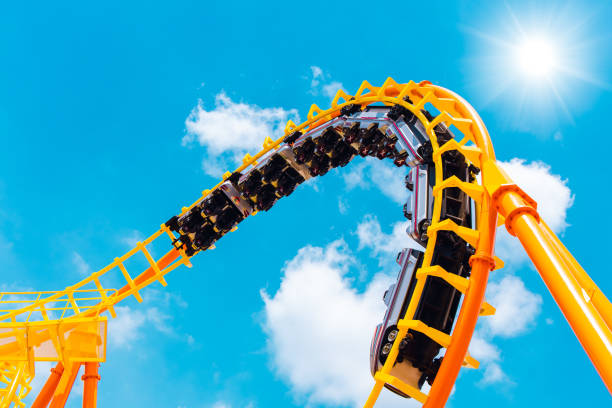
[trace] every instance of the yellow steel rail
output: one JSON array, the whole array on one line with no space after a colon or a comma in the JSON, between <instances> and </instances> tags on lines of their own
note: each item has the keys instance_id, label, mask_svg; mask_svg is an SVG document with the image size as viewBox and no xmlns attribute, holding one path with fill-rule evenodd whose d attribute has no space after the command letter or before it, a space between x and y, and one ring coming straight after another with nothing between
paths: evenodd
<instances>
[{"instance_id":1,"label":"yellow steel rail","mask_svg":"<svg viewBox=\"0 0 612 408\"><path fill-rule=\"evenodd\" d=\"M466 353L478 316L493 314L494 308L483 301L489 272L504 265L493 253L498 210L505 217L507 228L524 236L525 231L537 229L538 225L514 225L526 214L535 217L527 208L536 208L498 167L487 130L475 110L458 95L428 82L399 84L389 77L381 87L374 87L365 80L353 96L338 90L329 109L323 110L314 104L310 107L306 121L299 125L288 122L283 136L275 141L267 137L260 152L253 156L247 154L235 172L241 172L255 165L272 150L279 147L286 135L316 127L338 116L342 108L350 104L367 105L377 103L400 105L412 112L424 125L432 144L436 176L434 210L432 224L428 230L429 239L422 266L417 273L417 284L405 315L398 325L399 332L384 366L375 376L375 386L366 403L366 408L373 405L385 383L391 384L429 407L444 406L461 366L477 367L479 363ZM23 394L13 390L27 389L27 383L34 373L33 362L44 360L62 361L64 365L88 361L103 361L105 356L106 320L101 314L108 310L112 317L117 316L113 306L130 295L142 302L139 291L155 281L165 285L164 275L181 265L191 266L190 259L183 250L173 249L158 260L154 259L147 247L163 235L173 243L177 237L163 224L159 230L112 263L79 282L58 292L17 292L0 294L0 341L0 360L6 367L6 387L0 389L4 400L19 406ZM397 357L399 341L409 330L418 330L447 349L439 373L428 395L391 376L390 371ZM456 325L450 336L413 319L427 276L436 276L445 280L465 295ZM470 260L472 271L469 279L461 278L431 264L437 231L452 231L476 248L476 253ZM592 295L585 309L597 315L590 321L605 341L611 330L600 321L610 318L610 303L549 230L541 240L551 246L574 276ZM475 200L477 212L475 229L469 229L440 218L443 188L458 187ZM448 150L459 150L469 162L482 170L480 181L468 183L455 178L443 179L441 155ZM612 367L611 352L599 344L585 347L608 386L612 381L606 374ZM452 139L440 147L433 128L441 122L463 136L460 140ZM126 261L141 254L149 265L147 270L134 278L126 269ZM117 291L102 286L102 278L114 271L125 279L125 286ZM36 348L50 341L55 352L50 358L36 354ZM206 191L190 206L182 208L182 216L232 174L228 171L214 188ZM430 122L421 111L430 104L441 112ZM589 328L582 325L577 333L584 345L598 342L581 339ZM74 339L67 348L61 341L61 335L70 332ZM525 202L514 202L507 185L513 186L512 192L522 198ZM533 259L544 255L530 253ZM572 296L563 294L562 298L571 300ZM413 103L405 101L408 96Z\"/></svg>"}]
</instances>

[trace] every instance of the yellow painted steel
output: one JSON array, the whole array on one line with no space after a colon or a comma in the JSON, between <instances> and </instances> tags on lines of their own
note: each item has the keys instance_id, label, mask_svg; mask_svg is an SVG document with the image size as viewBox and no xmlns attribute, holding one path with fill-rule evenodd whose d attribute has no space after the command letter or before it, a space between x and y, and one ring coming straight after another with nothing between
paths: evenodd
<instances>
[{"instance_id":1,"label":"yellow painted steel","mask_svg":"<svg viewBox=\"0 0 612 408\"><path fill-rule=\"evenodd\" d=\"M389 77L379 88L364 81L353 96L339 90L333 99L329 109L322 109L313 104L308 112L306 121L298 125L288 120L283 136L276 140L266 137L261 151L253 156L247 153L235 173L250 169L283 142L284 137L298 131L306 131L337 117L343 107L352 104L365 106L371 104L400 105L412 112L423 124L431 141L436 174L432 223L428 230L429 239L421 269L416 274L417 283L407 310L399 325L399 332L383 367L375 376L375 384L365 406L372 407L385 383L394 386L429 407L440 407L446 402L460 367L477 367L478 363L466 351L478 317L494 314L495 309L483 300L489 271L503 267L503 262L494 256L493 248L499 208L496 193L505 189L509 181L498 168L488 133L476 111L456 94L428 82L399 84ZM34 374L34 361L61 361L67 367L75 363L105 361L106 318L100 314L108 310L112 317L116 316L114 305L131 295L142 302L140 291L156 281L166 286L165 275L181 265L191 266L190 259L181 249L177 260L168 253L156 261L147 247L162 236L174 243L177 237L163 224L159 230L112 263L72 286L56 292L10 292L0 293L0 396L0 408L11 405L22 406L21 399L29 391L28 384ZM397 358L399 342L409 330L420 331L448 349L437 379L428 396L389 374ZM463 293L465 297L455 329L450 335L438 331L413 318L423 292L424 284L428 276L440 277ZM454 231L477 249L471 260L472 274L470 279L461 278L431 265L437 231ZM460 188L474 200L477 208L476 223L473 229L462 227L449 220L440 221L443 189L452 187ZM589 296L589 304L609 323L612 309L610 303L551 232L547 231L547 239L564 260L575 278ZM481 177L472 183L463 182L456 178L443 179L441 156L449 150L458 150L471 163L482 170ZM532 208L513 213L505 213L500 218L512 234L517 216L528 212L539 221L534 202L514 189ZM128 271L125 263L138 255L149 265L149 269L135 279ZM439 147L433 127L442 122L458 136ZM127 283L120 291L105 288L102 281L114 273ZM181 210L179 217L198 204L233 173L227 172L219 183L211 189L204 190L197 200ZM440 113L430 122L421 111L432 104ZM604 366L612 367L612 363L601 353L596 356ZM46 354L39 351L43 344L48 346ZM160 265L164 259L171 259L167 265Z\"/></svg>"},{"instance_id":2,"label":"yellow painted steel","mask_svg":"<svg viewBox=\"0 0 612 408\"><path fill-rule=\"evenodd\" d=\"M7 408L11 406L18 408L24 407L26 405L21 400L26 397L31 390L30 382L31 382L34 373L29 371L26 363L11 364L7 362L2 362L0 365L0 408Z\"/></svg>"}]
</instances>

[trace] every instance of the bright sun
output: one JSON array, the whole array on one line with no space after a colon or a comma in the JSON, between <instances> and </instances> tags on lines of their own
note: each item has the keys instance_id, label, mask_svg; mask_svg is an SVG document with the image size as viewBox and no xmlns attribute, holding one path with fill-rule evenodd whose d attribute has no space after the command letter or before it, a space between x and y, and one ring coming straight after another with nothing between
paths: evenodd
<instances>
[{"instance_id":1,"label":"bright sun","mask_svg":"<svg viewBox=\"0 0 612 408\"><path fill-rule=\"evenodd\" d=\"M524 74L535 77L545 77L551 75L557 64L557 57L554 46L551 42L541 38L528 38L518 45L516 58L519 65Z\"/></svg>"}]
</instances>

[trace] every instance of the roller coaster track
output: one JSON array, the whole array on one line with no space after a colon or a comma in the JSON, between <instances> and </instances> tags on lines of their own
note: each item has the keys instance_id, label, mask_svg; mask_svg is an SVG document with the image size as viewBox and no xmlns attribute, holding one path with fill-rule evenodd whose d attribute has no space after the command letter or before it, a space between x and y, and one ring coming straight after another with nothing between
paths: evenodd
<instances>
[{"instance_id":1,"label":"roller coaster track","mask_svg":"<svg viewBox=\"0 0 612 408\"><path fill-rule=\"evenodd\" d=\"M367 106L387 106L395 109L395 116L413 116L422 124L430 143L430 159L435 166L434 206L431 224L427 229L428 238L422 264L416 275L416 285L405 314L398 324L399 333L382 368L374 376L375 384L364 407L372 407L386 383L430 407L441 407L446 403L461 367L478 367L478 362L468 355L468 348L478 317L494 314L494 308L483 301L489 272L504 265L494 254L495 230L501 225L519 239L609 390L612 385L612 305L538 215L536 203L499 168L487 130L477 113L467 102L453 92L427 82L399 84L389 77L381 87L374 87L365 80L353 96L339 90L327 110L311 105L306 121L298 126L289 120L282 137L277 140L265 138L262 151L253 156L246 155L241 166L232 173L227 172L219 183L159 228L155 233L103 268L71 286L57 292L0 292L0 408L25 406L22 401L29 392L37 360L58 362L34 403L34 407L63 407L81 365L85 366L84 406L93 407L96 403L97 366L106 359L107 311L113 318L117 316L116 305L132 295L142 303L141 290L155 282L166 286L165 275L182 265L191 267L191 256L214 247L214 242L237 225L221 226L220 214L202 220L214 236L205 242L188 231L188 219L229 180L237 184L241 175L260 169L283 147L303 144L306 137L320 137L329 128L340 129L334 137L347 138L347 125L362 122L358 127L376 122L396 123L389 118L368 118L361 114ZM390 374L398 356L400 340L410 331L422 333L447 351L428 395ZM438 330L414 318L427 278L439 278L464 295L459 316L450 334ZM468 277L459 276L432 263L438 234L443 231L452 232L475 249L469 260L471 271ZM443 196L446 189L459 189L475 202L476 225L462 226L447 218L441 219ZM388 141L402 133L398 130L384 133L383 148L373 152L350 150L345 159L331 157L332 167L343 166L359 153L393 158L398 167L415 165L411 160L423 153L401 151L402 144ZM450 152L456 152L481 175L464 181L454 176L445 178L443 159ZM238 221L270 208L277 198L290 194L294 187L309 176L304 175L286 191L279 193L267 204L260 193L250 196L252 208L241 215ZM150 251L151 243L166 239L172 249L156 260ZM126 265L138 256L150 266L138 275L131 274ZM312 176L325 174L331 164L308 162ZM120 289L105 288L104 281L115 281L118 276L126 282ZM439 138L440 126L454 129L455 138ZM431 106L440 113L432 117L426 110ZM278 179L273 185L280 191Z\"/></svg>"}]
</instances>

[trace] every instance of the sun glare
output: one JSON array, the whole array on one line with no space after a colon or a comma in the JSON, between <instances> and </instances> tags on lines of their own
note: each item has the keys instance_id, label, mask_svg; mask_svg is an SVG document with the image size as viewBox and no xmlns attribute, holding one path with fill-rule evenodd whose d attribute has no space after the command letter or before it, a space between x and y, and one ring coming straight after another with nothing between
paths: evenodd
<instances>
[{"instance_id":1,"label":"sun glare","mask_svg":"<svg viewBox=\"0 0 612 408\"><path fill-rule=\"evenodd\" d=\"M583 7L568 3L564 6L544 6L540 9L525 6L519 17L505 1L507 7L500 7L499 11L482 22L484 30L467 26L463 29L474 38L467 49L469 56L466 60L468 79L475 92L479 93L481 106L490 104L504 111L503 117L508 127L537 134L554 135L561 123L573 123L573 112L586 107L585 97L591 95L598 89L612 89L612 85L596 75L593 64L605 57L607 33L598 28L602 25L594 21L604 21L595 13L583 14ZM605 75L599 66L600 75Z\"/></svg>"},{"instance_id":2,"label":"sun glare","mask_svg":"<svg viewBox=\"0 0 612 408\"><path fill-rule=\"evenodd\" d=\"M526 75L539 78L548 76L553 73L557 63L557 53L552 43L546 39L540 38L528 38L518 45L516 58L520 69Z\"/></svg>"}]
</instances>

